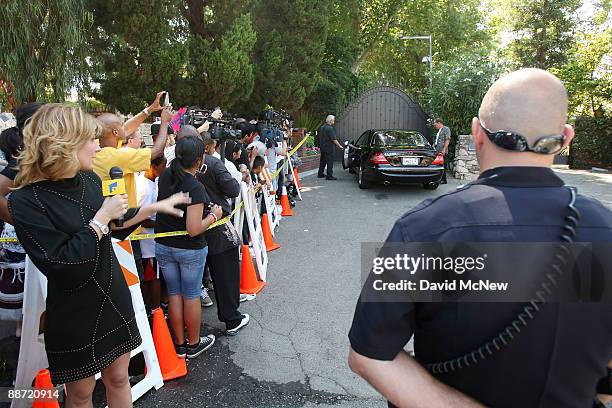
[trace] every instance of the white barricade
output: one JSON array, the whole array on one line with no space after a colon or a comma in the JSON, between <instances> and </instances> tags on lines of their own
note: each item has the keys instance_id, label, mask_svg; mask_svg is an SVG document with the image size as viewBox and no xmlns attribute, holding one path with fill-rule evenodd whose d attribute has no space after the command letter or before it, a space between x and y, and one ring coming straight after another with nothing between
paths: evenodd
<instances>
[{"instance_id":1,"label":"white barricade","mask_svg":"<svg viewBox=\"0 0 612 408\"><path fill-rule=\"evenodd\" d=\"M45 303L47 287L47 279L34 265L28 257L26 257L25 266L25 275L23 305L23 311L22 332L16 378L15 383L15 389L29 389L38 371L49 366L45 350L44 339L44 334L39 334L40 318L45 309ZM14 399L11 406L13 408L27 408L31 407L32 401L25 398L20 399Z\"/></svg>"},{"instance_id":2,"label":"white barricade","mask_svg":"<svg viewBox=\"0 0 612 408\"><path fill-rule=\"evenodd\" d=\"M37 372L49 366L45 352L43 335L38 336L40 316L45 309L47 280L27 256L24 288L23 321L21 343L15 386L16 389L22 389L29 388ZM152 388L158 389L163 386L163 380L140 288L138 275L130 241L123 241L113 240L113 247L129 288L136 319L142 340L142 344L130 353L132 357L142 351L146 366L146 376L139 382L132 387L132 401L135 401ZM12 408L24 408L29 407L31 402L26 399L13 400ZM99 372L95 379L101 378Z\"/></svg>"},{"instance_id":3,"label":"white barricade","mask_svg":"<svg viewBox=\"0 0 612 408\"><path fill-rule=\"evenodd\" d=\"M268 258L261 224L261 220L259 212L256 202L253 189L248 189L245 183L241 183L241 190L242 200L244 204L243 208L249 231L252 247L251 249L256 260L256 266L259 277L259 279L265 282L268 263Z\"/></svg>"}]
</instances>

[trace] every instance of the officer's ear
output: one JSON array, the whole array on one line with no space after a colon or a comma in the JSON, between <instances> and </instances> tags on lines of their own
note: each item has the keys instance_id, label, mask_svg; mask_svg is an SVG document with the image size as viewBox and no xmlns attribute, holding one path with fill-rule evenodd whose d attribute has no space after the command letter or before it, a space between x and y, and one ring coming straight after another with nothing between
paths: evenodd
<instances>
[{"instance_id":1,"label":"officer's ear","mask_svg":"<svg viewBox=\"0 0 612 408\"><path fill-rule=\"evenodd\" d=\"M486 136L481 126L480 127L480 122L478 118L474 117L472 121L472 134L475 145L475 147L479 150L482 148L485 141Z\"/></svg>"},{"instance_id":2,"label":"officer's ear","mask_svg":"<svg viewBox=\"0 0 612 408\"><path fill-rule=\"evenodd\" d=\"M564 127L563 136L564 134L564 141L563 148L565 148L569 146L575 135L575 133L574 129L571 125L567 124Z\"/></svg>"}]
</instances>

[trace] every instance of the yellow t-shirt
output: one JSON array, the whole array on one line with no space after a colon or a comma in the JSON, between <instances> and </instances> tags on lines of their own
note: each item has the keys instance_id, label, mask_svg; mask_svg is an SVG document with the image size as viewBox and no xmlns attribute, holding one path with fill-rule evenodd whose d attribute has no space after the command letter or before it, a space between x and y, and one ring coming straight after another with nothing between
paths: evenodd
<instances>
[{"instance_id":1,"label":"yellow t-shirt","mask_svg":"<svg viewBox=\"0 0 612 408\"><path fill-rule=\"evenodd\" d=\"M105 147L96 153L94 160L94 172L103 180L110 180L109 172L112 167L116 166L122 169L126 186L126 191L128 195L128 202L131 209L137 207L137 193L135 175L134 173L148 170L151 162L151 148L131 149L119 149L111 147Z\"/></svg>"}]
</instances>

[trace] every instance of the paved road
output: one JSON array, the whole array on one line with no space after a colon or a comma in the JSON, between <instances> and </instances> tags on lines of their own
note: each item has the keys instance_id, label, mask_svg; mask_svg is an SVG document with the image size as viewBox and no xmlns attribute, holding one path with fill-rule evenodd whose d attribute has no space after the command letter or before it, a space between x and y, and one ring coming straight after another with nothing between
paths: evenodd
<instances>
[{"instance_id":1,"label":"paved road","mask_svg":"<svg viewBox=\"0 0 612 408\"><path fill-rule=\"evenodd\" d=\"M269 283L256 301L244 303L241 309L253 317L252 324L237 337L222 337L210 354L191 363L189 378L172 382L157 392L151 393L136 407L146 407L155 402L159 406L171 406L185 402L196 402L207 407L333 407L345 408L386 407L385 402L364 382L351 373L346 362L348 344L347 335L360 286L360 243L384 240L395 219L424 199L453 190L461 183L455 180L433 192L417 187L376 187L370 190L360 190L353 176L337 167L335 174L340 180L332 181L310 177L303 180L304 200L295 208L293 217L283 220L275 238L282 248L270 254ZM598 197L612 208L612 175L597 175L560 169L559 174L570 184L577 185L583 193ZM212 308L205 311L204 321L217 335L222 327L216 320L216 311Z\"/></svg>"},{"instance_id":2,"label":"paved road","mask_svg":"<svg viewBox=\"0 0 612 408\"><path fill-rule=\"evenodd\" d=\"M242 305L241 310L252 315L251 324L235 338L221 335L222 325L217 321L215 307L204 310L204 333L211 332L219 336L218 342L208 353L189 363L190 374L185 378L168 382L161 390L151 392L136 403L135 407L277 407L289 408L296 407L383 408L387 405L368 385L350 372L346 362L348 344L347 335L360 286L360 242L383 241L396 218L424 199L453 190L460 184L455 180L433 192L417 187L376 187L369 190L360 190L353 176L337 167L338 182L310 177L302 180L304 201L297 204L293 217L283 220L275 238L282 248L269 254L268 285L256 300ZM559 174L570 184L577 185L582 193L595 196L612 208L612 175L595 175L590 173L560 170Z\"/></svg>"},{"instance_id":3,"label":"paved road","mask_svg":"<svg viewBox=\"0 0 612 408\"><path fill-rule=\"evenodd\" d=\"M302 180L304 201L298 203L293 216L282 221L275 238L282 248L269 254L268 284L255 301L244 303L240 310L252 314L251 324L237 337L221 337L209 355L190 362L190 373L187 379L170 382L161 390L149 394L135 407L170 406L193 401L205 407L319 407L334 406L342 408L385 407L385 402L364 382L351 373L346 362L348 346L347 335L360 286L360 242L384 240L396 218L424 199L456 188L456 181L433 192L417 187L377 187L370 190L360 190L353 176L337 167L335 174L340 180L332 181L310 177ZM215 307L205 310L204 322L218 334L222 326L217 320Z\"/></svg>"}]
</instances>

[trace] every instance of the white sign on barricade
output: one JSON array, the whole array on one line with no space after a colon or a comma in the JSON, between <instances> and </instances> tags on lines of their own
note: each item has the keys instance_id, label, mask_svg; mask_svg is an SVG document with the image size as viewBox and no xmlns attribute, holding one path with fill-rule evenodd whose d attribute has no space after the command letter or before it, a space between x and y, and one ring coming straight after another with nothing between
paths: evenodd
<instances>
[{"instance_id":1,"label":"white sign on barricade","mask_svg":"<svg viewBox=\"0 0 612 408\"><path fill-rule=\"evenodd\" d=\"M235 228L242 240L243 235L244 221L244 208L240 208L242 209L237 210L233 216L233 220L232 221ZM236 198L234 208L239 208L239 207L243 201L241 193ZM240 183L243 184L243 182Z\"/></svg>"},{"instance_id":2,"label":"white sign on barricade","mask_svg":"<svg viewBox=\"0 0 612 408\"><path fill-rule=\"evenodd\" d=\"M272 193L267 185L262 185L262 199L264 203L266 212L268 215L268 219L272 236L274 236L276 227L280 224L281 216L281 207L276 205L276 191ZM267 168L264 168L263 172L264 180L269 181L273 186L272 182L278 180L278 175L273 179ZM264 159L266 164L268 164L267 156ZM278 189L280 187L277 182Z\"/></svg>"},{"instance_id":3,"label":"white sign on barricade","mask_svg":"<svg viewBox=\"0 0 612 408\"><path fill-rule=\"evenodd\" d=\"M249 231L252 247L253 254L256 260L256 265L259 279L265 282L268 263L268 259L261 223L261 219L254 195L254 191L252 189L248 189L245 183L241 183L241 193L244 204L243 208Z\"/></svg>"},{"instance_id":4,"label":"white sign on barricade","mask_svg":"<svg viewBox=\"0 0 612 408\"><path fill-rule=\"evenodd\" d=\"M286 165L287 165L291 173L292 177L292 181L295 186L298 196L299 200L302 201L301 190L300 186L298 185L296 172L292 164L290 156L286 161Z\"/></svg>"},{"instance_id":5,"label":"white sign on barricade","mask_svg":"<svg viewBox=\"0 0 612 408\"><path fill-rule=\"evenodd\" d=\"M39 328L41 315L45 310L45 304L47 284L47 279L34 265L28 257L26 257L25 266L25 275L23 305L23 311L22 332L16 378L15 383L15 389L26 389L31 387L32 382L39 370L48 367L48 362L45 350L44 339L43 333L39 335ZM31 407L32 401L25 398L12 400L11 408L27 408Z\"/></svg>"},{"instance_id":6,"label":"white sign on barricade","mask_svg":"<svg viewBox=\"0 0 612 408\"><path fill-rule=\"evenodd\" d=\"M274 236L276 227L280 224L281 217L281 211L276 204L276 195L272 194L268 191L268 187L264 185L262 188L262 196L268 217L269 222L272 235Z\"/></svg>"},{"instance_id":7,"label":"white sign on barricade","mask_svg":"<svg viewBox=\"0 0 612 408\"><path fill-rule=\"evenodd\" d=\"M29 388L37 372L48 366L44 345L43 335L38 336L40 316L45 309L46 292L47 280L27 256L24 288L23 321L21 342L15 386L16 390ZM137 323L142 340L142 344L130 353L132 357L142 351L146 367L146 376L131 388L133 402L153 388L158 389L163 386L163 380L140 288L138 275L130 241L119 241L113 239L113 248L119 262L130 291L133 306ZM27 408L31 402L25 399L13 400L12 408ZM95 379L101 378L99 372Z\"/></svg>"}]
</instances>

